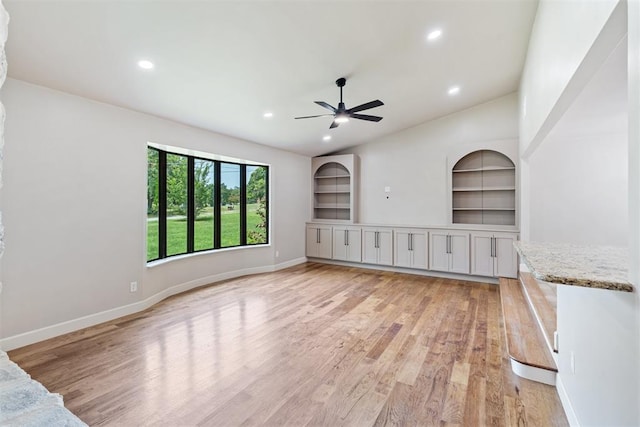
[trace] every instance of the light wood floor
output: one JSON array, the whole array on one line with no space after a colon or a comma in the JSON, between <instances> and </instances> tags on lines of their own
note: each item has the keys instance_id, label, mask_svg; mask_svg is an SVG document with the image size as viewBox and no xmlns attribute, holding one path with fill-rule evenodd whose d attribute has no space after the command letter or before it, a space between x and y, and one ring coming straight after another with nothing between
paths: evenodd
<instances>
[{"instance_id":1,"label":"light wood floor","mask_svg":"<svg viewBox=\"0 0 640 427\"><path fill-rule=\"evenodd\" d=\"M504 350L497 286L493 285L309 263L277 272L240 278L172 297L144 312L10 352L10 357L51 391L63 394L66 406L89 425L137 426L142 425L292 425L362 426L377 425L539 425L568 425L554 388L516 377L511 371Z\"/></svg>"}]
</instances>

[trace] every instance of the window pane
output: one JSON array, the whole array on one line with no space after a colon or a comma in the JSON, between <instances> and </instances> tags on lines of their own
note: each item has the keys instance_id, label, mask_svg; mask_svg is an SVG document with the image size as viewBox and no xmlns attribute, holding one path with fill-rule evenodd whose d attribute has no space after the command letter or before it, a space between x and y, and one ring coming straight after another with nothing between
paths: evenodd
<instances>
[{"instance_id":1,"label":"window pane","mask_svg":"<svg viewBox=\"0 0 640 427\"><path fill-rule=\"evenodd\" d=\"M240 244L240 210L239 206L240 200L239 188L240 178L240 166L235 164L221 163L221 183L220 187L221 197L221 204L220 208L221 216L221 247L236 246Z\"/></svg>"},{"instance_id":2,"label":"window pane","mask_svg":"<svg viewBox=\"0 0 640 427\"><path fill-rule=\"evenodd\" d=\"M194 250L199 250L212 249L214 245L214 208L214 162L208 160L194 159L194 175L195 216L194 235Z\"/></svg>"},{"instance_id":3,"label":"window pane","mask_svg":"<svg viewBox=\"0 0 640 427\"><path fill-rule=\"evenodd\" d=\"M246 165L246 178L247 222L247 243L252 244L267 243L267 228L268 224L267 215L267 202L266 198L267 190L267 168L265 167Z\"/></svg>"},{"instance_id":4,"label":"window pane","mask_svg":"<svg viewBox=\"0 0 640 427\"><path fill-rule=\"evenodd\" d=\"M179 254L187 252L187 157L168 153L166 157L167 161L166 179L167 213L167 256Z\"/></svg>"},{"instance_id":5,"label":"window pane","mask_svg":"<svg viewBox=\"0 0 640 427\"><path fill-rule=\"evenodd\" d=\"M148 170L147 203L147 260L153 260L159 258L159 224L158 217L159 197L158 186L159 174L158 167L159 151L148 148Z\"/></svg>"}]
</instances>

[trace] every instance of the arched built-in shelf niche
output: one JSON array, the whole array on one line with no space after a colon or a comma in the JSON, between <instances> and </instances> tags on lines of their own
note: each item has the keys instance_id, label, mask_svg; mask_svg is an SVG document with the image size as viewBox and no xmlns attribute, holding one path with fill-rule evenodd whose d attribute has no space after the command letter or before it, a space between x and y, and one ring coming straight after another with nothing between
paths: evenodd
<instances>
[{"instance_id":1,"label":"arched built-in shelf niche","mask_svg":"<svg viewBox=\"0 0 640 427\"><path fill-rule=\"evenodd\" d=\"M460 159L452 169L452 223L460 224L516 225L516 169L514 163L505 155L493 150L479 150L470 153Z\"/></svg>"},{"instance_id":2,"label":"arched built-in shelf niche","mask_svg":"<svg viewBox=\"0 0 640 427\"><path fill-rule=\"evenodd\" d=\"M322 220L335 220L349 222L354 222L355 218L354 200L355 196L354 192L355 164L353 155L339 155L335 156L319 157L313 159L314 179L314 212L313 219Z\"/></svg>"}]
</instances>

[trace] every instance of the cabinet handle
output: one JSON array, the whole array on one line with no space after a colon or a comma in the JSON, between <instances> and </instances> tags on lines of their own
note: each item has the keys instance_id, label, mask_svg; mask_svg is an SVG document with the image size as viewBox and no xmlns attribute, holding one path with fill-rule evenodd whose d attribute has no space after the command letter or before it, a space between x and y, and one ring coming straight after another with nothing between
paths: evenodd
<instances>
[{"instance_id":1,"label":"cabinet handle","mask_svg":"<svg viewBox=\"0 0 640 427\"><path fill-rule=\"evenodd\" d=\"M410 233L410 250L412 251L414 250L413 239L414 234L412 233Z\"/></svg>"},{"instance_id":2,"label":"cabinet handle","mask_svg":"<svg viewBox=\"0 0 640 427\"><path fill-rule=\"evenodd\" d=\"M344 230L344 245L347 246L348 244L348 231L346 230Z\"/></svg>"},{"instance_id":3,"label":"cabinet handle","mask_svg":"<svg viewBox=\"0 0 640 427\"><path fill-rule=\"evenodd\" d=\"M497 257L497 241L495 237L492 237L492 257Z\"/></svg>"},{"instance_id":4,"label":"cabinet handle","mask_svg":"<svg viewBox=\"0 0 640 427\"><path fill-rule=\"evenodd\" d=\"M379 232L376 231L375 234L375 248L379 248Z\"/></svg>"},{"instance_id":5,"label":"cabinet handle","mask_svg":"<svg viewBox=\"0 0 640 427\"><path fill-rule=\"evenodd\" d=\"M447 235L447 253L451 254L452 252L452 244L451 235Z\"/></svg>"},{"instance_id":6,"label":"cabinet handle","mask_svg":"<svg viewBox=\"0 0 640 427\"><path fill-rule=\"evenodd\" d=\"M317 239L316 243L318 243L319 245L320 241L320 230L319 228L315 230L317 231L316 235L317 233Z\"/></svg>"}]
</instances>

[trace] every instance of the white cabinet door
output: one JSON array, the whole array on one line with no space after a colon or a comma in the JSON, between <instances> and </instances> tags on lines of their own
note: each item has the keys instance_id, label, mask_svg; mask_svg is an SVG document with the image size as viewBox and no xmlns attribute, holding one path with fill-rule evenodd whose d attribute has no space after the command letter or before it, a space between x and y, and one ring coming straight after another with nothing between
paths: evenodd
<instances>
[{"instance_id":1,"label":"white cabinet door","mask_svg":"<svg viewBox=\"0 0 640 427\"><path fill-rule=\"evenodd\" d=\"M450 272L469 274L469 260L470 256L469 247L469 233L463 233L449 232L449 238Z\"/></svg>"},{"instance_id":2,"label":"white cabinet door","mask_svg":"<svg viewBox=\"0 0 640 427\"><path fill-rule=\"evenodd\" d=\"M332 258L331 230L331 226L315 226L311 225L306 228L306 257L325 258Z\"/></svg>"},{"instance_id":3,"label":"white cabinet door","mask_svg":"<svg viewBox=\"0 0 640 427\"><path fill-rule=\"evenodd\" d=\"M306 229L306 257L318 257L318 241L319 237L317 228L308 226Z\"/></svg>"},{"instance_id":4,"label":"white cabinet door","mask_svg":"<svg viewBox=\"0 0 640 427\"><path fill-rule=\"evenodd\" d=\"M394 266L422 269L426 269L428 264L428 237L428 231L423 229L397 229L394 231L395 235L394 249L395 257Z\"/></svg>"},{"instance_id":5,"label":"white cabinet door","mask_svg":"<svg viewBox=\"0 0 640 427\"><path fill-rule=\"evenodd\" d=\"M346 261L361 262L361 247L362 243L361 238L361 231L359 228L339 227L334 227L333 232L333 259Z\"/></svg>"},{"instance_id":6,"label":"white cabinet door","mask_svg":"<svg viewBox=\"0 0 640 427\"><path fill-rule=\"evenodd\" d=\"M424 269L428 269L428 232L425 230L415 230L417 231L411 234L411 252L413 253L412 268Z\"/></svg>"},{"instance_id":7,"label":"white cabinet door","mask_svg":"<svg viewBox=\"0 0 640 427\"><path fill-rule=\"evenodd\" d=\"M473 233L471 236L472 243L471 250L471 274L483 276L494 276L494 259L492 255L493 236L492 234L478 233Z\"/></svg>"},{"instance_id":8,"label":"white cabinet door","mask_svg":"<svg viewBox=\"0 0 640 427\"><path fill-rule=\"evenodd\" d=\"M435 271L454 272L458 273L469 274L469 233L465 232L458 232L451 230L432 230L429 235L430 239L429 254L430 252L430 269Z\"/></svg>"},{"instance_id":9,"label":"white cabinet door","mask_svg":"<svg viewBox=\"0 0 640 427\"><path fill-rule=\"evenodd\" d=\"M449 245L448 233L445 231L430 231L429 238L430 242L429 253L430 254L429 261L430 269L436 271L449 271L449 255L448 251Z\"/></svg>"},{"instance_id":10,"label":"white cabinet door","mask_svg":"<svg viewBox=\"0 0 640 427\"><path fill-rule=\"evenodd\" d=\"M517 236L512 234L500 234L496 233L494 236L494 275L500 277L517 278L518 270L518 258L517 253L513 245L514 241L517 240Z\"/></svg>"},{"instance_id":11,"label":"white cabinet door","mask_svg":"<svg viewBox=\"0 0 640 427\"><path fill-rule=\"evenodd\" d=\"M332 258L332 238L331 231L332 231L331 227L319 227L319 237L320 235L318 246L318 253L317 257L322 258L328 258L328 259Z\"/></svg>"},{"instance_id":12,"label":"white cabinet door","mask_svg":"<svg viewBox=\"0 0 640 427\"><path fill-rule=\"evenodd\" d=\"M391 229L378 228L374 229L362 228L362 262L381 265L392 265L393 259L393 234Z\"/></svg>"},{"instance_id":13,"label":"white cabinet door","mask_svg":"<svg viewBox=\"0 0 640 427\"><path fill-rule=\"evenodd\" d=\"M410 234L411 234L408 230L402 229L404 230L395 230L395 240L394 249L395 257L394 265L401 267L411 267L412 263L410 248Z\"/></svg>"},{"instance_id":14,"label":"white cabinet door","mask_svg":"<svg viewBox=\"0 0 640 427\"><path fill-rule=\"evenodd\" d=\"M377 263L383 265L393 265L393 234L391 229L386 229L384 230L378 230L378 259Z\"/></svg>"},{"instance_id":15,"label":"white cabinet door","mask_svg":"<svg viewBox=\"0 0 640 427\"><path fill-rule=\"evenodd\" d=\"M517 278L518 263L517 254L513 246L513 242L517 239L517 234L511 233L490 233L474 232L472 235L472 256L471 260L472 264L471 273L483 276Z\"/></svg>"},{"instance_id":16,"label":"white cabinet door","mask_svg":"<svg viewBox=\"0 0 640 427\"><path fill-rule=\"evenodd\" d=\"M378 261L377 235L377 230L369 229L363 229L362 236L363 242L362 261L366 263L376 264Z\"/></svg>"},{"instance_id":17,"label":"white cabinet door","mask_svg":"<svg viewBox=\"0 0 640 427\"><path fill-rule=\"evenodd\" d=\"M346 246L347 238L347 229L340 227L334 227L333 232L333 259L342 260L347 260L347 250Z\"/></svg>"}]
</instances>

